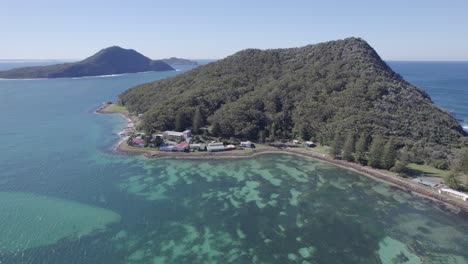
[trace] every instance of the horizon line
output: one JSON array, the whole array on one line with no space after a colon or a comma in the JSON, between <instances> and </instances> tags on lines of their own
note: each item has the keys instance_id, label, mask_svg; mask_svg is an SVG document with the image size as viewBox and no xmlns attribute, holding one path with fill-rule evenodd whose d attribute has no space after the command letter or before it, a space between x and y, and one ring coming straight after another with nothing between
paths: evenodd
<instances>
[{"instance_id":1,"label":"horizon line","mask_svg":"<svg viewBox=\"0 0 468 264\"><path fill-rule=\"evenodd\" d=\"M383 61L388 62L468 62L468 59L455 60L439 59L387 59L383 59ZM71 58L65 59L64 58L60 59L54 58L50 58L52 59L0 59L0 62L37 62L58 61L80 61L84 59ZM178 58L190 60L221 60L225 58L188 58L176 57ZM156 60L163 60L161 59L153 59ZM168 58L163 58L166 59L170 59Z\"/></svg>"}]
</instances>

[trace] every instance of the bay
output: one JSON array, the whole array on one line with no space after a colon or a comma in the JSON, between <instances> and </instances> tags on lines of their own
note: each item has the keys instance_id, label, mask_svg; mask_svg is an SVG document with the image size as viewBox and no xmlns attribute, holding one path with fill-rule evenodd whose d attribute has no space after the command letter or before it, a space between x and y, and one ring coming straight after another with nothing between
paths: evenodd
<instances>
[{"instance_id":1,"label":"bay","mask_svg":"<svg viewBox=\"0 0 468 264\"><path fill-rule=\"evenodd\" d=\"M91 78L37 80L0 80L0 111L2 118L0 129L0 237L9 239L0 239L0 263L303 263L468 263L468 216L451 211L433 201L412 195L362 175L309 159L279 154L269 154L250 159L230 160L150 160L143 157L115 154L112 150L118 138L116 133L124 126L124 120L117 115L98 115L93 112L102 102L115 99L118 94L135 85L176 75L191 67L175 72L158 72ZM454 112L457 117L465 122L467 115L463 102L467 92L464 66L440 64L433 66L389 62L396 71L428 92L436 103ZM72 210L85 219L75 223L77 217L67 217ZM41 228L50 229L48 236L36 230Z\"/></svg>"}]
</instances>

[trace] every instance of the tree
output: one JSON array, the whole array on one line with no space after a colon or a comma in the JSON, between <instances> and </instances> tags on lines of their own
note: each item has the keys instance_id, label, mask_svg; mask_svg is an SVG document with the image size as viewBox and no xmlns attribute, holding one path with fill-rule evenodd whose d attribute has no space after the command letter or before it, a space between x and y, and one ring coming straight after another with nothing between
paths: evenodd
<instances>
[{"instance_id":1,"label":"tree","mask_svg":"<svg viewBox=\"0 0 468 264\"><path fill-rule=\"evenodd\" d=\"M460 168L458 169L462 172L466 174L468 174L468 149L465 149L460 163Z\"/></svg>"},{"instance_id":2,"label":"tree","mask_svg":"<svg viewBox=\"0 0 468 264\"><path fill-rule=\"evenodd\" d=\"M153 142L156 147L159 147L164 141L162 137L158 136L156 136Z\"/></svg>"},{"instance_id":3,"label":"tree","mask_svg":"<svg viewBox=\"0 0 468 264\"><path fill-rule=\"evenodd\" d=\"M260 130L258 134L258 142L263 143L265 142L265 132L264 130Z\"/></svg>"},{"instance_id":4,"label":"tree","mask_svg":"<svg viewBox=\"0 0 468 264\"><path fill-rule=\"evenodd\" d=\"M380 136L376 136L372 141L369 151L369 157L368 159L369 165L375 168L381 168L382 161L381 163L382 158L384 143L384 139Z\"/></svg>"},{"instance_id":5,"label":"tree","mask_svg":"<svg viewBox=\"0 0 468 264\"><path fill-rule=\"evenodd\" d=\"M193 118L192 127L192 131L194 134L198 134L200 133L200 129L203 125L203 121L200 109L200 107L197 107L194 114Z\"/></svg>"},{"instance_id":6,"label":"tree","mask_svg":"<svg viewBox=\"0 0 468 264\"><path fill-rule=\"evenodd\" d=\"M444 179L444 181L446 185L453 189L459 189L460 187L459 181L458 181L457 177L456 172L451 172L451 173L447 175Z\"/></svg>"},{"instance_id":7,"label":"tree","mask_svg":"<svg viewBox=\"0 0 468 264\"><path fill-rule=\"evenodd\" d=\"M218 136L219 135L221 131L220 130L220 126L218 122L214 122L212 125L211 132L214 136Z\"/></svg>"},{"instance_id":8,"label":"tree","mask_svg":"<svg viewBox=\"0 0 468 264\"><path fill-rule=\"evenodd\" d=\"M408 162L402 161L397 161L395 165L390 169L391 171L397 173L401 176L403 176L408 172L407 163Z\"/></svg>"},{"instance_id":9,"label":"tree","mask_svg":"<svg viewBox=\"0 0 468 264\"><path fill-rule=\"evenodd\" d=\"M142 137L144 141L145 142L144 147L149 147L147 146L151 143L152 135L150 134L146 134Z\"/></svg>"},{"instance_id":10,"label":"tree","mask_svg":"<svg viewBox=\"0 0 468 264\"><path fill-rule=\"evenodd\" d=\"M272 123L270 127L269 135L269 139L270 141L274 141L275 140L276 132L276 127L275 123Z\"/></svg>"},{"instance_id":11,"label":"tree","mask_svg":"<svg viewBox=\"0 0 468 264\"><path fill-rule=\"evenodd\" d=\"M344 159L348 161L354 161L353 153L355 152L355 138L353 133L351 132L347 135L343 148L343 159Z\"/></svg>"},{"instance_id":12,"label":"tree","mask_svg":"<svg viewBox=\"0 0 468 264\"><path fill-rule=\"evenodd\" d=\"M361 164L365 165L366 163L366 154L368 145L366 133L361 133L361 134L357 142L356 141L355 152L355 161Z\"/></svg>"},{"instance_id":13,"label":"tree","mask_svg":"<svg viewBox=\"0 0 468 264\"><path fill-rule=\"evenodd\" d=\"M390 138L385 145L383 149L382 157L381 162L381 167L388 170L395 166L397 152L396 154L396 148L395 143L393 138Z\"/></svg>"},{"instance_id":14,"label":"tree","mask_svg":"<svg viewBox=\"0 0 468 264\"><path fill-rule=\"evenodd\" d=\"M176 115L175 122L175 130L178 131L183 131L185 129L184 124L184 117L182 112L178 112Z\"/></svg>"},{"instance_id":15,"label":"tree","mask_svg":"<svg viewBox=\"0 0 468 264\"><path fill-rule=\"evenodd\" d=\"M330 155L335 159L336 159L340 156L341 156L343 145L341 134L338 132L336 132L335 135L334 139L331 145L330 151Z\"/></svg>"}]
</instances>

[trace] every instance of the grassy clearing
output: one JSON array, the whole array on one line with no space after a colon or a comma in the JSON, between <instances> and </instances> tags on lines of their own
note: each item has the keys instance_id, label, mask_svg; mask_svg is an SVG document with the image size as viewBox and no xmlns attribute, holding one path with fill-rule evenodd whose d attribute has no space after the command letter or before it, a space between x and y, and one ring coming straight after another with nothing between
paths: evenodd
<instances>
[{"instance_id":1,"label":"grassy clearing","mask_svg":"<svg viewBox=\"0 0 468 264\"><path fill-rule=\"evenodd\" d=\"M115 111L115 113L120 112L125 112L127 111L126 107L115 104L111 104L107 106L103 109L103 111L108 112L114 113Z\"/></svg>"},{"instance_id":2,"label":"grassy clearing","mask_svg":"<svg viewBox=\"0 0 468 264\"><path fill-rule=\"evenodd\" d=\"M413 173L421 175L436 176L444 177L448 175L451 172L447 170L441 170L428 165L422 165L414 163L410 163L409 165L408 163L408 167Z\"/></svg>"},{"instance_id":3,"label":"grassy clearing","mask_svg":"<svg viewBox=\"0 0 468 264\"><path fill-rule=\"evenodd\" d=\"M328 154L329 152L329 147L327 146L317 146L313 148L309 148L313 151L318 152L324 154Z\"/></svg>"}]
</instances>

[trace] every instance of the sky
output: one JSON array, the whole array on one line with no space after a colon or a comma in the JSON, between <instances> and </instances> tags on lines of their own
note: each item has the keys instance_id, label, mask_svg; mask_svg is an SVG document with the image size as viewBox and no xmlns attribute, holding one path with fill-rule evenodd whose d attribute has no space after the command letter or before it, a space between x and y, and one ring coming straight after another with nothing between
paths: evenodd
<instances>
[{"instance_id":1,"label":"sky","mask_svg":"<svg viewBox=\"0 0 468 264\"><path fill-rule=\"evenodd\" d=\"M126 48L132 48L153 59L167 58L173 56L192 59L220 59L246 48L257 48L262 49L295 47L354 36L364 38L386 60L468 60L468 0L409 0L375 1L365 0L341 1L268 0L233 1L219 0L176 1L142 0L127 1L119 0L82 0L78 1L62 0L0 0L0 59L82 59L106 47L116 45Z\"/></svg>"}]
</instances>

